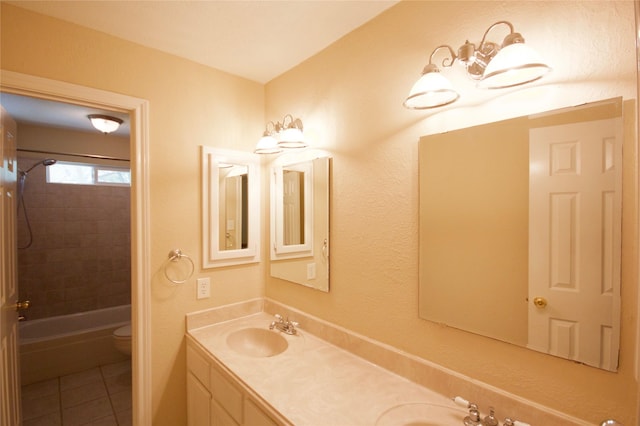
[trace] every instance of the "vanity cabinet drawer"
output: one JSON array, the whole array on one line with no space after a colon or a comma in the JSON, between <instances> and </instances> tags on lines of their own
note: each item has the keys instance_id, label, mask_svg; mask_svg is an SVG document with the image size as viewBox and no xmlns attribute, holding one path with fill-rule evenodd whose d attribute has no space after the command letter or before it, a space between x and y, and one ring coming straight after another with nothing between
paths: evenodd
<instances>
[{"instance_id":1,"label":"vanity cabinet drawer","mask_svg":"<svg viewBox=\"0 0 640 426\"><path fill-rule=\"evenodd\" d=\"M247 398L245 399L244 414L244 424L254 426L277 426L277 424L254 403L254 402Z\"/></svg>"},{"instance_id":2,"label":"vanity cabinet drawer","mask_svg":"<svg viewBox=\"0 0 640 426\"><path fill-rule=\"evenodd\" d=\"M210 426L211 415L210 406L211 396L209 392L197 378L190 372L187 375L187 414L188 426Z\"/></svg>"},{"instance_id":3,"label":"vanity cabinet drawer","mask_svg":"<svg viewBox=\"0 0 640 426\"><path fill-rule=\"evenodd\" d=\"M211 388L212 396L223 409L239 424L243 424L243 393L226 378L224 377L222 373L212 366L210 370L211 378Z\"/></svg>"},{"instance_id":4,"label":"vanity cabinet drawer","mask_svg":"<svg viewBox=\"0 0 640 426\"><path fill-rule=\"evenodd\" d=\"M189 344L187 347L187 361L188 371L192 373L204 386L206 389L211 390L210 381L210 366L208 360L193 347Z\"/></svg>"},{"instance_id":5,"label":"vanity cabinet drawer","mask_svg":"<svg viewBox=\"0 0 640 426\"><path fill-rule=\"evenodd\" d=\"M211 402L212 414L212 419L211 426L239 426L239 424L218 404L216 400L213 399Z\"/></svg>"}]
</instances>

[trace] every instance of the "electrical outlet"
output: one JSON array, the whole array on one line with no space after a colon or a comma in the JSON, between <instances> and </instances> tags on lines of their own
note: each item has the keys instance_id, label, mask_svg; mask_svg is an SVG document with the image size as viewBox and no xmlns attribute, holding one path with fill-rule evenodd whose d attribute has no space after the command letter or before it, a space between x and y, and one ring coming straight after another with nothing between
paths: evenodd
<instances>
[{"instance_id":1,"label":"electrical outlet","mask_svg":"<svg viewBox=\"0 0 640 426\"><path fill-rule=\"evenodd\" d=\"M307 265L307 279L311 280L316 278L316 264L314 263L310 263L308 264Z\"/></svg>"},{"instance_id":2,"label":"electrical outlet","mask_svg":"<svg viewBox=\"0 0 640 426\"><path fill-rule=\"evenodd\" d=\"M210 293L210 278L206 277L207 278L199 278L196 280L197 284L197 299L200 299L209 298L211 294Z\"/></svg>"}]
</instances>

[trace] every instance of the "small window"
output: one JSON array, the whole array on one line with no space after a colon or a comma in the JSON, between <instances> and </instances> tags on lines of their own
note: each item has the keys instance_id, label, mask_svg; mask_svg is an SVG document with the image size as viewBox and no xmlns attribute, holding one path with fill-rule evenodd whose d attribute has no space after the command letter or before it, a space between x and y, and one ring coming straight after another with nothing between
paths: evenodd
<instances>
[{"instance_id":1,"label":"small window","mask_svg":"<svg viewBox=\"0 0 640 426\"><path fill-rule=\"evenodd\" d=\"M130 186L131 180L130 169L127 168L64 162L57 162L47 168L47 183L91 185Z\"/></svg>"}]
</instances>

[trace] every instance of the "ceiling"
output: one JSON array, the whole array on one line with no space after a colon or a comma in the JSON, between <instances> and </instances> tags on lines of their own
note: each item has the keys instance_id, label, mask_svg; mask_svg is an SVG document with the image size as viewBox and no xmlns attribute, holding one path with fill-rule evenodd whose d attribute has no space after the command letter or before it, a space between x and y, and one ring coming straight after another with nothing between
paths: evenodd
<instances>
[{"instance_id":1,"label":"ceiling","mask_svg":"<svg viewBox=\"0 0 640 426\"><path fill-rule=\"evenodd\" d=\"M260 83L266 83L312 56L398 2L398 0L283 0L165 1L116 1L112 0L94 1L85 0L69 1L7 1L6 3L104 32L123 39L197 62ZM3 94L0 100L7 111L19 122L92 130L86 116L99 110ZM117 133L128 134L128 121Z\"/></svg>"},{"instance_id":2,"label":"ceiling","mask_svg":"<svg viewBox=\"0 0 640 426\"><path fill-rule=\"evenodd\" d=\"M111 134L115 136L129 136L130 127L128 114L112 112L89 107L52 101L5 93L0 93L0 103L11 117L19 123L23 123L68 129L79 131L97 132L92 126L87 116L91 114L100 114L113 116L122 119L123 123L117 131Z\"/></svg>"}]
</instances>

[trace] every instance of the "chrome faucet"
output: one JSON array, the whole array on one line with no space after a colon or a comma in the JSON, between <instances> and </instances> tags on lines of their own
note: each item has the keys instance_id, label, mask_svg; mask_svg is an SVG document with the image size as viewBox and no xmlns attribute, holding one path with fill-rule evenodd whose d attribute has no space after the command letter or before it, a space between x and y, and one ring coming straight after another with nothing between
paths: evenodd
<instances>
[{"instance_id":1,"label":"chrome faucet","mask_svg":"<svg viewBox=\"0 0 640 426\"><path fill-rule=\"evenodd\" d=\"M273 321L270 325L268 329L273 330L274 328L283 332L290 335L294 335L297 333L296 327L300 324L295 321L289 321L288 317L285 321L281 315L277 314L276 313L275 317L277 321Z\"/></svg>"},{"instance_id":2,"label":"chrome faucet","mask_svg":"<svg viewBox=\"0 0 640 426\"><path fill-rule=\"evenodd\" d=\"M499 426L499 422L495 415L495 411L493 407L489 407L489 414L482 419L477 405L466 400L458 396L452 399L456 404L468 409L470 414L463 419L463 424L466 426ZM527 423L508 418L506 418L503 426L531 426Z\"/></svg>"}]
</instances>

